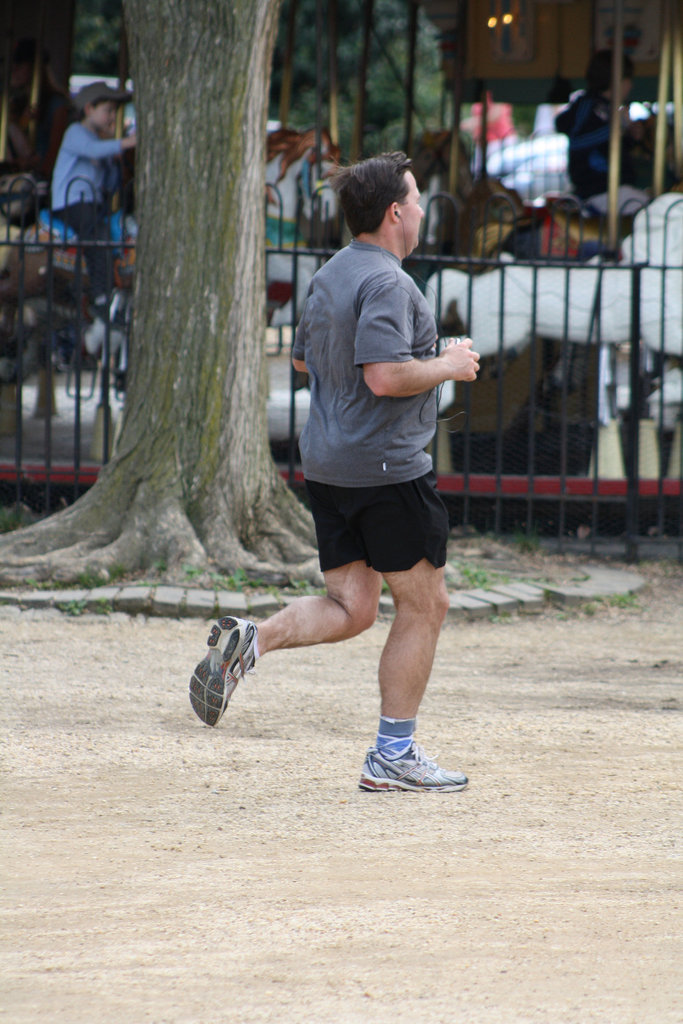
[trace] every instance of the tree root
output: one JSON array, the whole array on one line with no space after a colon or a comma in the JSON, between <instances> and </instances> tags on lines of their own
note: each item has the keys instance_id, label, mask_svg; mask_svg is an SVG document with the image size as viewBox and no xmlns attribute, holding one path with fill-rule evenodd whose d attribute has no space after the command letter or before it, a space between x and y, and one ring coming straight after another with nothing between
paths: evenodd
<instances>
[{"instance_id":1,"label":"tree root","mask_svg":"<svg viewBox=\"0 0 683 1024\"><path fill-rule=\"evenodd\" d=\"M77 582L85 576L106 582L112 577L152 570L168 580L186 581L188 568L230 575L242 569L248 577L282 585L291 579L306 580L319 585L322 579L314 553L310 516L284 487L274 487L253 510L245 537L239 539L223 508L201 524L201 539L177 496L167 496L160 501L147 483L141 483L127 509L117 512L114 506L106 513L107 486L97 494L97 486L66 510L0 538L0 583L17 584L32 581Z\"/></svg>"}]
</instances>

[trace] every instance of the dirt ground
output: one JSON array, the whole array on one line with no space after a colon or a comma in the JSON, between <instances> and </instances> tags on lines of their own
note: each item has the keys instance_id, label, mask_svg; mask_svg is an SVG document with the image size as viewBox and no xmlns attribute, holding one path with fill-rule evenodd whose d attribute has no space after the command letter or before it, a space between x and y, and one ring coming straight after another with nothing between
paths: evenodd
<instances>
[{"instance_id":1,"label":"dirt ground","mask_svg":"<svg viewBox=\"0 0 683 1024\"><path fill-rule=\"evenodd\" d=\"M361 762L377 725L376 663L389 627L386 619L346 645L268 655L238 691L217 729L203 727L190 710L186 686L207 632L203 622L0 610L0 675L4 692L2 850L4 890L1 896L3 967L0 1019L8 1022L253 1024L257 1022L381 1022L604 1024L666 1024L683 1020L681 915L681 683L683 679L683 568L668 564L639 567L649 581L636 600L492 621L445 624L419 723L419 740L446 765L467 770L471 786L461 794L367 794L356 789Z\"/></svg>"}]
</instances>

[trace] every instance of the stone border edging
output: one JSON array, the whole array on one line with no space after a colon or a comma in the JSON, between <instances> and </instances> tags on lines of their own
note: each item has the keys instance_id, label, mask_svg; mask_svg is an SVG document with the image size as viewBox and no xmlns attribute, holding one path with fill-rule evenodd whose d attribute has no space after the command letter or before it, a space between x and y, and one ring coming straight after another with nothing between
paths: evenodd
<instances>
[{"instance_id":1,"label":"stone border edging","mask_svg":"<svg viewBox=\"0 0 683 1024\"><path fill-rule=\"evenodd\" d=\"M142 585L110 585L92 589L0 591L0 605L12 605L22 610L56 609L66 613L83 612L103 613L116 612L175 618L192 617L210 619L220 614L233 614L241 617L264 618L295 598L272 594L247 596L240 592L203 590L191 587L146 584ZM645 580L636 573L597 566L585 566L582 570L588 578L569 584L556 584L517 582L451 592L447 621L471 620L512 613L529 614L540 613L550 604L568 607L605 597L635 593L645 585ZM379 612L392 615L394 609L392 598L382 594Z\"/></svg>"}]
</instances>

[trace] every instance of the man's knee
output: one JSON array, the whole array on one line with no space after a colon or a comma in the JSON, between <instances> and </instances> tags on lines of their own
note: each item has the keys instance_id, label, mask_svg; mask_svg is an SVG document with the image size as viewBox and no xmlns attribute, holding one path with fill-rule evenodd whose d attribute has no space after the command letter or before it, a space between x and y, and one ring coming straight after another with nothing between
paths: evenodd
<instances>
[{"instance_id":1,"label":"man's knee","mask_svg":"<svg viewBox=\"0 0 683 1024\"><path fill-rule=\"evenodd\" d=\"M423 604L426 613L432 620L441 623L445 620L449 607L449 596L444 581L440 580L429 596L429 600L425 600Z\"/></svg>"},{"instance_id":2,"label":"man's knee","mask_svg":"<svg viewBox=\"0 0 683 1024\"><path fill-rule=\"evenodd\" d=\"M416 616L440 624L445 620L449 607L449 597L444 578L442 573L436 571L432 574L425 576L422 572L411 581L414 585L407 584L405 579L401 581L401 586L396 586L394 581L388 581L395 584L391 587L396 607L409 611Z\"/></svg>"},{"instance_id":3,"label":"man's knee","mask_svg":"<svg viewBox=\"0 0 683 1024\"><path fill-rule=\"evenodd\" d=\"M378 609L378 602L370 599L365 599L353 602L346 609L349 619L349 637L355 636L369 629L376 621Z\"/></svg>"}]
</instances>

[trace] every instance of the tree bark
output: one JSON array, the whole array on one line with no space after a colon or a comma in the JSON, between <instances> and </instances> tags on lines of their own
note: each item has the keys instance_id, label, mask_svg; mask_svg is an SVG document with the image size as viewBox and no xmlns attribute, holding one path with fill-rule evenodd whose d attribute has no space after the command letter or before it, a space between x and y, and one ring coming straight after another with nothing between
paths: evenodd
<instances>
[{"instance_id":1,"label":"tree bark","mask_svg":"<svg viewBox=\"0 0 683 1024\"><path fill-rule=\"evenodd\" d=\"M169 571L188 565L232 572L238 567L257 572L277 569L312 576L313 534L309 516L282 481L272 461L267 434L265 336L264 195L266 118L270 68L280 0L124 0L137 116L136 209L139 226L136 265L134 330L126 408L117 450L92 489L69 509L3 539L0 549L1 579L76 578L83 570L144 569L163 561Z\"/></svg>"}]
</instances>

